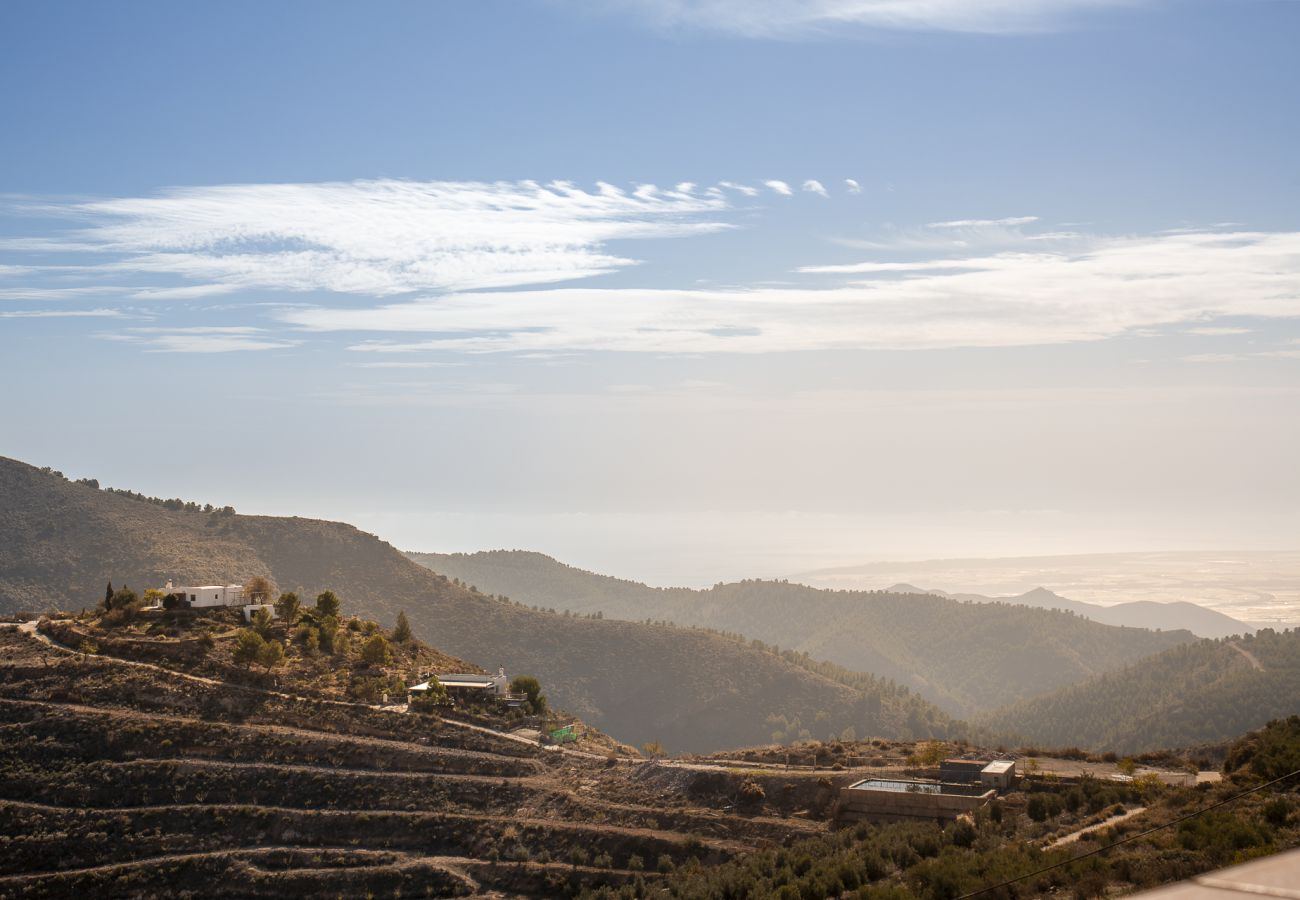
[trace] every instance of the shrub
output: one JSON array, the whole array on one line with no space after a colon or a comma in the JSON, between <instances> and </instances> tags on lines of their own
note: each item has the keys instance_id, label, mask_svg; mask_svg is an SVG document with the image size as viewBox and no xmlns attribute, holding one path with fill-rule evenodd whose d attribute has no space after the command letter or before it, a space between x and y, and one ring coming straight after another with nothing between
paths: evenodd
<instances>
[{"instance_id":1,"label":"shrub","mask_svg":"<svg viewBox=\"0 0 1300 900\"><path fill-rule=\"evenodd\" d=\"M337 617L340 611L341 605L336 595L331 590L326 590L317 596L315 609L319 617L327 617L325 616Z\"/></svg>"},{"instance_id":2,"label":"shrub","mask_svg":"<svg viewBox=\"0 0 1300 900\"><path fill-rule=\"evenodd\" d=\"M253 629L243 629L237 634L235 646L232 651L234 661L247 667L260 660L262 649L266 644L265 640Z\"/></svg>"},{"instance_id":3,"label":"shrub","mask_svg":"<svg viewBox=\"0 0 1300 900\"><path fill-rule=\"evenodd\" d=\"M397 618L395 627L392 634L392 640L397 643L405 643L411 641L413 636L408 620L404 611L400 611Z\"/></svg>"},{"instance_id":4,"label":"shrub","mask_svg":"<svg viewBox=\"0 0 1300 900\"><path fill-rule=\"evenodd\" d=\"M271 668L281 665L285 658L284 646L281 642L273 640L264 642L261 648L259 648L256 657L258 664L263 666L268 672Z\"/></svg>"},{"instance_id":5,"label":"shrub","mask_svg":"<svg viewBox=\"0 0 1300 900\"><path fill-rule=\"evenodd\" d=\"M535 676L527 675L520 675L511 680L510 689L511 693L523 694L527 696L529 707L534 714L544 714L548 708L546 697L541 692L541 686L539 681Z\"/></svg>"},{"instance_id":6,"label":"shrub","mask_svg":"<svg viewBox=\"0 0 1300 900\"><path fill-rule=\"evenodd\" d=\"M301 601L295 592L290 591L281 594L275 603L276 614L285 622L286 626L291 626L296 622L301 612Z\"/></svg>"},{"instance_id":7,"label":"shrub","mask_svg":"<svg viewBox=\"0 0 1300 900\"><path fill-rule=\"evenodd\" d=\"M269 640L272 636L272 632L273 622L271 614L265 609L259 609L252 615L251 626L264 640Z\"/></svg>"},{"instance_id":8,"label":"shrub","mask_svg":"<svg viewBox=\"0 0 1300 900\"><path fill-rule=\"evenodd\" d=\"M361 656L363 662L371 666L381 666L386 665L392 660L388 642L382 635L375 633L362 645Z\"/></svg>"}]
</instances>

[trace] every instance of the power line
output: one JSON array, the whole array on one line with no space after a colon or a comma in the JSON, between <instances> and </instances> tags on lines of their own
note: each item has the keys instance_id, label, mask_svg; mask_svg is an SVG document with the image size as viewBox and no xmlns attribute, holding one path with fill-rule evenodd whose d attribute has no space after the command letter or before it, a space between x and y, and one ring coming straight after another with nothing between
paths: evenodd
<instances>
[{"instance_id":1,"label":"power line","mask_svg":"<svg viewBox=\"0 0 1300 900\"><path fill-rule=\"evenodd\" d=\"M1123 838L1103 847L1097 848L1064 861L1056 863L994 885L988 886L960 896L957 900L968 900L1037 876L1056 869L1104 852L1121 845L1144 837L1228 804L1300 774L1300 769L1288 774L1230 797L1188 814L1176 818L1166 823Z\"/></svg>"}]
</instances>

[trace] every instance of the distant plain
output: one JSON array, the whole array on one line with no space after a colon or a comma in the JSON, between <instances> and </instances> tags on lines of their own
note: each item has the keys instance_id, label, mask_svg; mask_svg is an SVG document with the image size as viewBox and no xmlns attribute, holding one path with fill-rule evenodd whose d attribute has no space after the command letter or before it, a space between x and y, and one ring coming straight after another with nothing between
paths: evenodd
<instances>
[{"instance_id":1,"label":"distant plain","mask_svg":"<svg viewBox=\"0 0 1300 900\"><path fill-rule=\"evenodd\" d=\"M1300 626L1300 551L1192 551L1178 552L1121 553L979 559L945 559L910 562L879 562L801 572L790 575L790 580L822 588L866 589L885 588L902 581L927 590L1015 596L1040 585L1071 599L1103 605L1142 600L1161 602L1184 601L1196 603L1254 625L1278 627Z\"/></svg>"}]
</instances>

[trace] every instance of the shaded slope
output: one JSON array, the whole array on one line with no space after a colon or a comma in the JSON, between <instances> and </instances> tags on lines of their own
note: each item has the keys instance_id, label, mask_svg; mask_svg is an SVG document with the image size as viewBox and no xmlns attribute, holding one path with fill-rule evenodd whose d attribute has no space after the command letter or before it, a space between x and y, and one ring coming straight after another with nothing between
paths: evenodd
<instances>
[{"instance_id":1,"label":"shaded slope","mask_svg":"<svg viewBox=\"0 0 1300 900\"><path fill-rule=\"evenodd\" d=\"M412 554L412 558L479 586L532 604L637 619L652 618L729 631L825 659L854 670L874 672L906 684L955 715L968 715L1085 679L1193 639L1190 633L1112 627L1061 611L1031 609L1006 603L969 603L932 594L867 591L832 591L776 581L747 581L719 585L703 591L681 588L659 589L566 566L541 554L516 551L493 551L474 554Z\"/></svg>"},{"instance_id":2,"label":"shaded slope","mask_svg":"<svg viewBox=\"0 0 1300 900\"><path fill-rule=\"evenodd\" d=\"M868 681L869 689L851 687L734 640L685 629L571 617L540 612L471 591L412 562L389 545L346 524L317 520L177 511L88 487L15 461L0 458L0 610L92 607L102 596L107 579L141 588L174 579L202 583L241 581L260 573L308 598L326 587L337 591L348 611L391 623L403 608L418 636L445 651L483 665L539 675L552 701L626 742L661 741L672 750L704 751L770 740L773 730L769 716L817 724L814 736L823 738L852 726L858 735L906 736L948 732L948 717L888 683Z\"/></svg>"},{"instance_id":3,"label":"shaded slope","mask_svg":"<svg viewBox=\"0 0 1300 900\"><path fill-rule=\"evenodd\" d=\"M1220 741L1274 719L1300 713L1300 631L1263 629L1254 635L1235 639L1205 640L1170 650L1125 669L1002 709L984 718L984 724L1002 733L1017 734L1037 743L1058 746L1072 745L1131 752Z\"/></svg>"}]
</instances>

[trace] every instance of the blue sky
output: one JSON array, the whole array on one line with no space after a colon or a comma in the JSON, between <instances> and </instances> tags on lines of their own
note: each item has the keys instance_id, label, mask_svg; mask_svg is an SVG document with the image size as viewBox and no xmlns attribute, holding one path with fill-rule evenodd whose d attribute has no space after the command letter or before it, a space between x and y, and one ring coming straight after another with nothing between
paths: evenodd
<instances>
[{"instance_id":1,"label":"blue sky","mask_svg":"<svg viewBox=\"0 0 1300 900\"><path fill-rule=\"evenodd\" d=\"M662 581L708 580L878 558L1200 547L1291 547L1299 536L1300 330L1299 2L1292 0L813 0L522 1L506 3L7 3L0 12L0 375L7 385L0 452L129 487L266 511L346 518L411 549L534 546L580 563ZM166 435L213 434L182 451Z\"/></svg>"}]
</instances>

